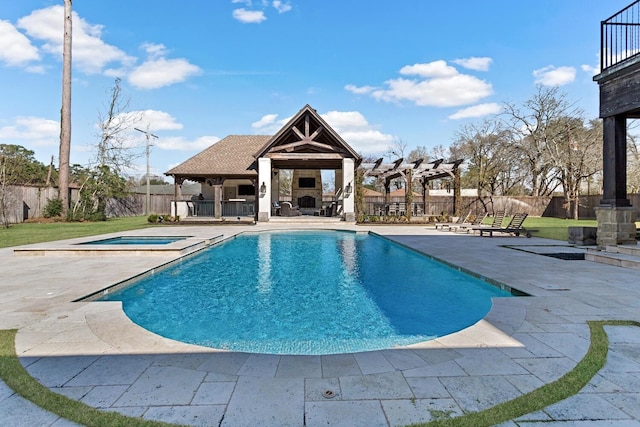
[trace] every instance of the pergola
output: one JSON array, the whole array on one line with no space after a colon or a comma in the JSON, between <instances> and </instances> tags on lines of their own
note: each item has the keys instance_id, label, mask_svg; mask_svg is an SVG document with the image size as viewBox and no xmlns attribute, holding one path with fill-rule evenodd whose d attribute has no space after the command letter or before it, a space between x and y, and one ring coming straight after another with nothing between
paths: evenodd
<instances>
[{"instance_id":1,"label":"pergola","mask_svg":"<svg viewBox=\"0 0 640 427\"><path fill-rule=\"evenodd\" d=\"M364 177L374 177L383 183L385 191L385 204L389 203L390 186L392 181L401 177L407 184L405 188L405 196L412 187L411 183L415 180L419 180L422 187L422 193L425 206L429 195L429 181L442 178L450 177L454 179L454 206L457 206L456 200L460 200L459 167L464 161L461 159L446 163L441 159L426 163L421 159L411 162L404 162L403 158L398 159L391 163L383 163L382 157L373 163L362 163L360 167L364 172Z\"/></svg>"}]
</instances>

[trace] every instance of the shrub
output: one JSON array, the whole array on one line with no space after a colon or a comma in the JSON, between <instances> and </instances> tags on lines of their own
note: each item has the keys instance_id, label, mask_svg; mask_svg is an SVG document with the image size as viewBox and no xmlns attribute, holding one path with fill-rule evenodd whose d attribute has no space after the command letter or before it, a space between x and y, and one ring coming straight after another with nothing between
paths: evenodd
<instances>
[{"instance_id":1,"label":"shrub","mask_svg":"<svg viewBox=\"0 0 640 427\"><path fill-rule=\"evenodd\" d=\"M154 223L158 222L158 215L154 213L155 214L150 214L147 219L148 222L150 223Z\"/></svg>"},{"instance_id":2,"label":"shrub","mask_svg":"<svg viewBox=\"0 0 640 427\"><path fill-rule=\"evenodd\" d=\"M44 209L43 216L47 218L59 217L61 215L63 208L62 200L58 198L52 199L47 199L47 203Z\"/></svg>"}]
</instances>

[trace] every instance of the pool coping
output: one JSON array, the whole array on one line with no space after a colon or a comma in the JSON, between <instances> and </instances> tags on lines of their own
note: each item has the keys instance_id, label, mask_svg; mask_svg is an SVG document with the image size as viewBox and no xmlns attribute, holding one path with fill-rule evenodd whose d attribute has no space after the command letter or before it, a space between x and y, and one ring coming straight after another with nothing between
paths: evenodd
<instances>
[{"instance_id":1,"label":"pool coping","mask_svg":"<svg viewBox=\"0 0 640 427\"><path fill-rule=\"evenodd\" d=\"M76 393L64 382L54 386L65 370L86 369L78 363L86 358L123 367L132 356L155 362L151 367L158 382L166 378L165 386L173 390L171 372L183 372L186 377L204 372L210 378L199 384L198 395L205 390L232 384L223 403L206 406L197 403L149 404L142 397L128 409L110 405L105 408L171 422L195 423L202 410L228 424L254 424L263 419L284 420L279 424L312 425L340 420L353 425L366 420L368 424L394 425L428 421L433 418L429 408L446 411L457 407L452 414L476 410L479 405L496 404L514 396L513 384L519 384L519 393L528 387L519 378L532 380L531 385L550 382L574 366L588 347L586 320L610 318L639 318L640 292L637 288L637 272L583 261L563 261L510 249L503 245L529 245L546 241L501 237L458 236L418 226L409 230L377 226L375 231L402 243L532 294L528 298L496 298L488 315L475 326L414 348L385 350L337 356L280 356L226 352L175 342L155 335L131 323L117 303L68 302L88 287L99 288L104 281L133 270L141 271L168 261L174 256L128 258L68 256L59 260L48 257L16 258L20 265L31 266L26 276L0 263L5 299L0 305L0 325L4 328L17 328L16 351L30 373L57 392ZM621 388L614 394L599 381L575 399L599 399L585 407L571 399L541 413L528 415L527 420L572 420L570 407L580 407L582 418L597 410L599 419L637 421L627 404L626 415L620 411L629 395ZM445 396L429 400L424 387L435 384L446 389ZM619 381L614 369L600 373L609 383ZM337 396L329 400L316 393L326 388L337 391ZM346 357L358 372L340 373ZM612 335L610 342L625 342L626 332ZM131 391L145 386L141 377L128 386ZM108 383L94 384L91 393L109 389ZM103 268L117 264L117 274L108 274ZM614 361L626 360L623 353L613 351ZM39 280L38 271L48 275L47 284ZM43 369L61 362L64 369ZM12 256L12 251L0 251L0 257ZM176 399L184 395L175 387ZM204 360L209 360L207 367L197 365ZM514 368L523 372L512 377ZM362 228L345 226L355 231Z\"/></svg>"},{"instance_id":2,"label":"pool coping","mask_svg":"<svg viewBox=\"0 0 640 427\"><path fill-rule=\"evenodd\" d=\"M185 236L174 236L168 235L164 237L184 237L183 239L173 242L161 245L127 244L90 244L96 240L96 236L85 237L56 242L49 242L17 247L13 249L13 255L18 256L50 256L54 257L75 256L136 256L161 255L186 255L212 245L223 238L223 233L207 237ZM123 233L111 233L104 236L102 240L119 237L145 237L138 234L130 235Z\"/></svg>"}]
</instances>

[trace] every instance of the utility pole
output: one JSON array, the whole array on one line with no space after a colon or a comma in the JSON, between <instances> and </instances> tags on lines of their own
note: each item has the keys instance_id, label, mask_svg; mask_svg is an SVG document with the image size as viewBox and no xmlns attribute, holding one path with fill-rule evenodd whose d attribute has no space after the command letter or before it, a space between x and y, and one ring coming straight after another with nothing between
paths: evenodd
<instances>
[{"instance_id":1,"label":"utility pole","mask_svg":"<svg viewBox=\"0 0 640 427\"><path fill-rule=\"evenodd\" d=\"M146 138L146 196L145 211L145 215L149 216L150 194L150 168L149 161L150 147L150 143L149 138L152 137L157 139L157 136L149 132L149 125L147 125L147 130L142 130L138 128L134 128L135 130L145 134Z\"/></svg>"},{"instance_id":2,"label":"utility pole","mask_svg":"<svg viewBox=\"0 0 640 427\"><path fill-rule=\"evenodd\" d=\"M71 79L72 71L72 0L64 0L64 27L63 50L63 68L62 91L61 123L59 153L59 198L62 202L62 213L66 220L70 204L69 197L69 188L70 170L69 166L70 158L71 130L71 87L72 83Z\"/></svg>"}]
</instances>

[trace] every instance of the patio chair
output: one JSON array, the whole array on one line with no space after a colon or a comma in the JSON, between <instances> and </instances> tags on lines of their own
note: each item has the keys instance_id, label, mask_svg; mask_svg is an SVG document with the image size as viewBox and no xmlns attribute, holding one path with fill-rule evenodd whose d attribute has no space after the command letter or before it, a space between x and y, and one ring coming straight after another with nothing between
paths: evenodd
<instances>
[{"instance_id":1,"label":"patio chair","mask_svg":"<svg viewBox=\"0 0 640 427\"><path fill-rule=\"evenodd\" d=\"M390 216L396 216L397 212L397 203L390 203L388 206L387 214Z\"/></svg>"},{"instance_id":2,"label":"patio chair","mask_svg":"<svg viewBox=\"0 0 640 427\"><path fill-rule=\"evenodd\" d=\"M530 238L532 234L523 228L523 221L527 218L528 214L524 213L515 213L507 225L503 227L480 227L476 229L480 231L480 236L483 236L486 232L492 238L494 232L514 235L517 237L524 232L527 238Z\"/></svg>"},{"instance_id":3,"label":"patio chair","mask_svg":"<svg viewBox=\"0 0 640 427\"><path fill-rule=\"evenodd\" d=\"M406 203L398 203L398 216L406 216L406 211L407 211L406 207Z\"/></svg>"},{"instance_id":4,"label":"patio chair","mask_svg":"<svg viewBox=\"0 0 640 427\"><path fill-rule=\"evenodd\" d=\"M471 222L467 222L460 224L454 224L449 226L449 231L457 232L458 231L463 231L470 232L475 227L481 226L484 220L487 216L486 211L485 213L476 215Z\"/></svg>"},{"instance_id":5,"label":"patio chair","mask_svg":"<svg viewBox=\"0 0 640 427\"><path fill-rule=\"evenodd\" d=\"M467 223L467 221L471 214L471 210L465 215L463 215L459 217L458 218L455 222L449 222L435 223L435 227L436 231L439 228L444 231L444 229L450 230L452 225L459 225Z\"/></svg>"},{"instance_id":6,"label":"patio chair","mask_svg":"<svg viewBox=\"0 0 640 427\"><path fill-rule=\"evenodd\" d=\"M328 210L327 211L327 216L329 217L333 217L337 215L338 211L338 203L334 202L332 202Z\"/></svg>"},{"instance_id":7,"label":"patio chair","mask_svg":"<svg viewBox=\"0 0 640 427\"><path fill-rule=\"evenodd\" d=\"M281 202L280 211L280 215L283 216L297 216L301 215L300 211L299 211L298 207L293 207L291 203L289 202Z\"/></svg>"}]
</instances>

